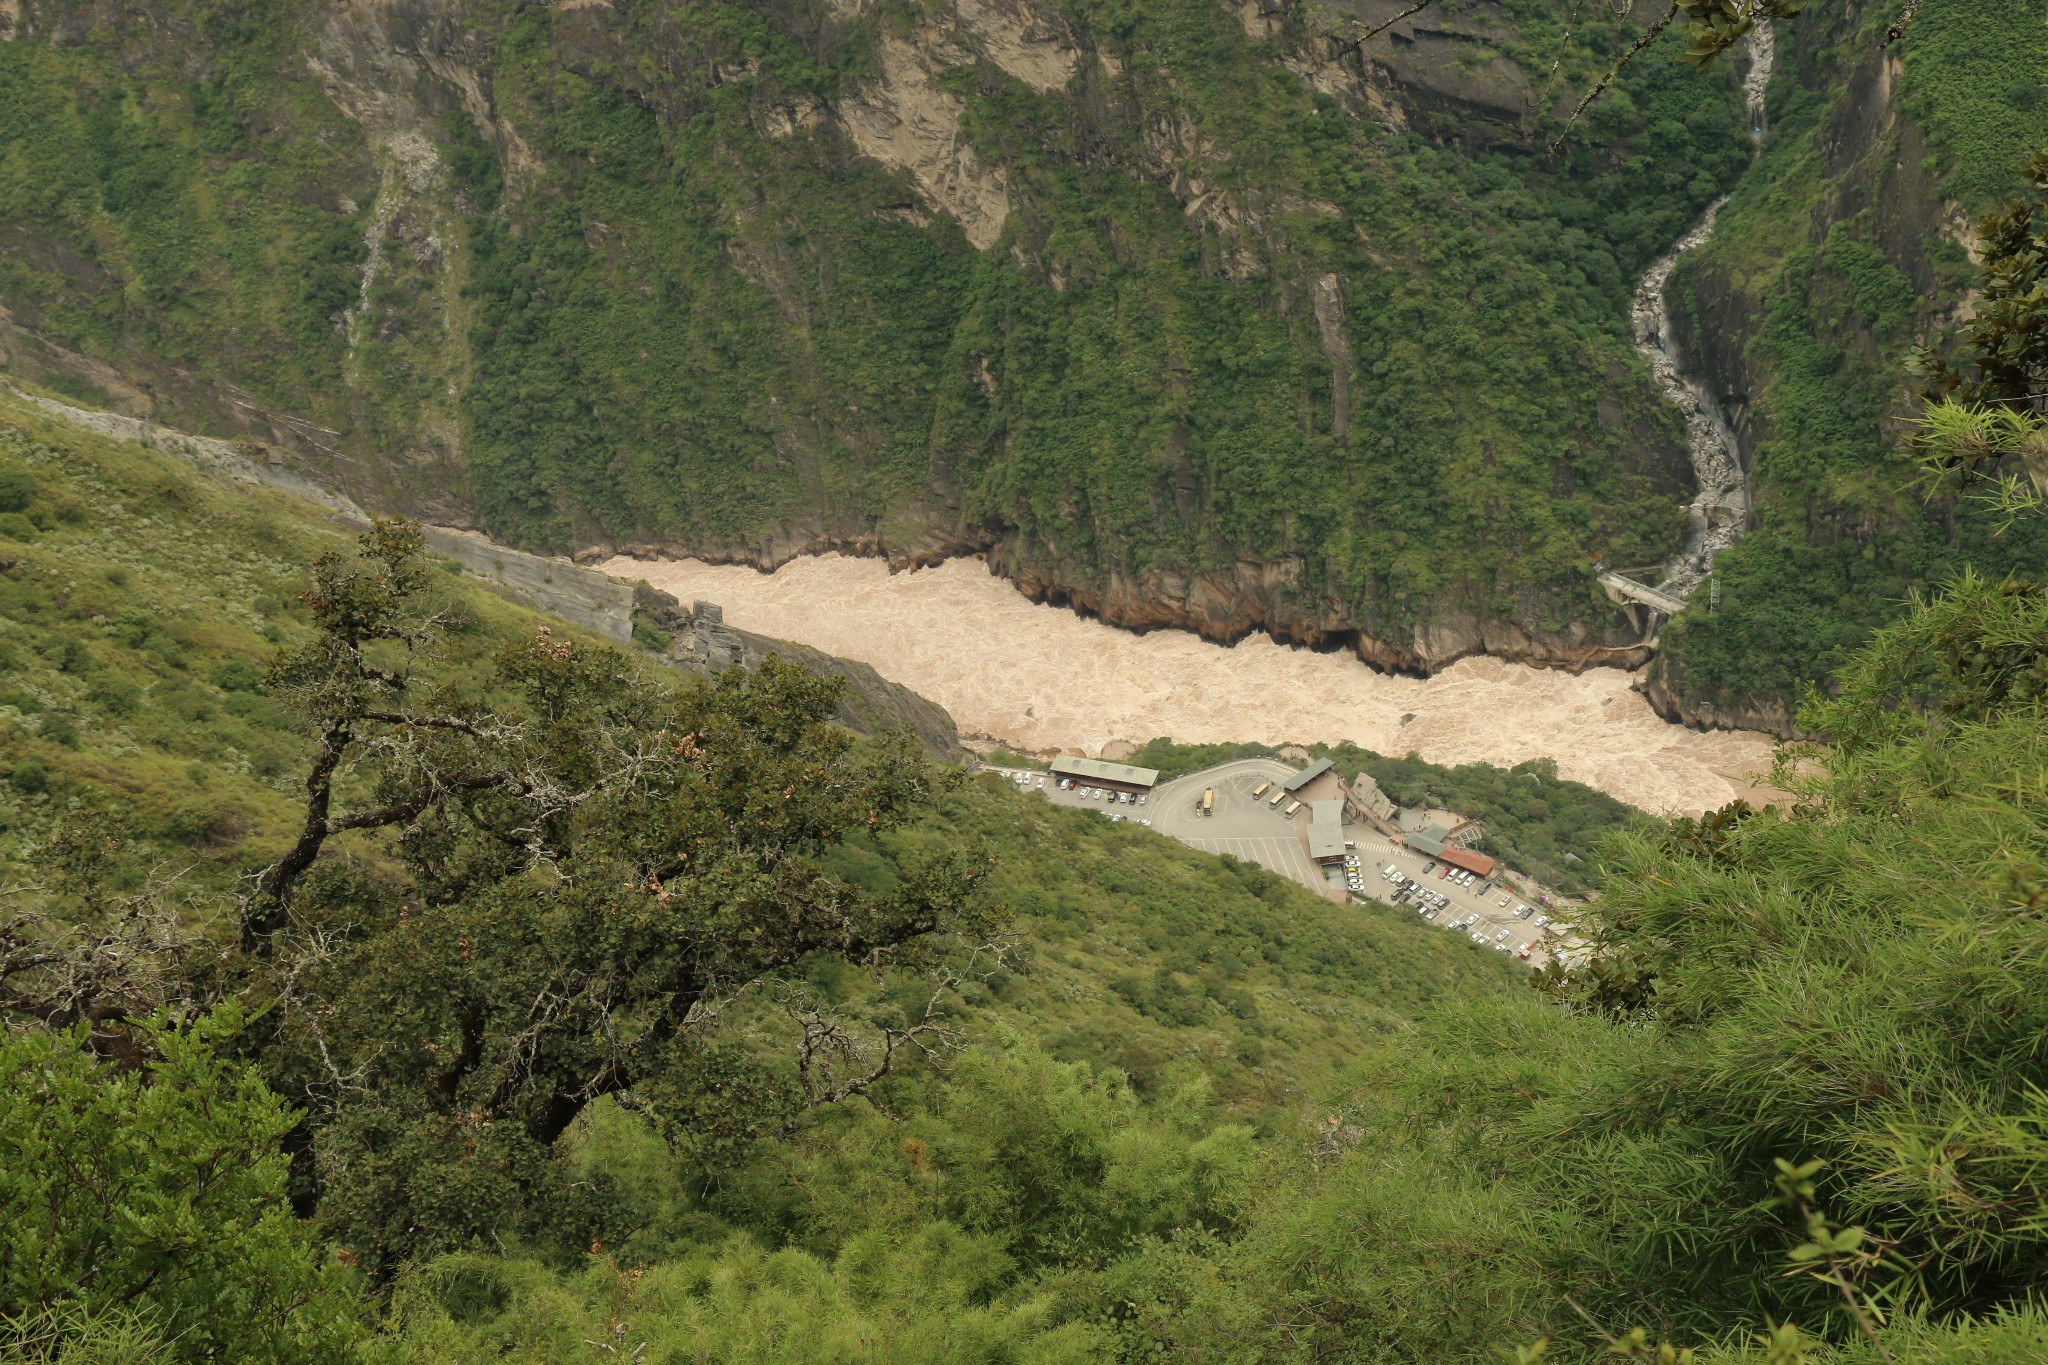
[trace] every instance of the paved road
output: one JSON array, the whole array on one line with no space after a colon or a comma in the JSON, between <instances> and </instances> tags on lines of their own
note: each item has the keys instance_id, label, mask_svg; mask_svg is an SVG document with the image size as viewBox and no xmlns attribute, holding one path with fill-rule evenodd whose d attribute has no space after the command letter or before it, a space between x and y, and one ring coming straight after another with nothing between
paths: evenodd
<instances>
[{"instance_id":1,"label":"paved road","mask_svg":"<svg viewBox=\"0 0 2048 1365\"><path fill-rule=\"evenodd\" d=\"M1254 758L1235 761L1162 784L1155 792L1154 828L1194 847L1256 862L1323 895L1342 888L1341 880L1333 885L1322 868L1309 859L1299 829L1310 818L1305 808L1289 819L1269 804L1278 785L1294 774L1296 768L1274 759ZM1204 817L1199 810L1204 790L1215 790L1214 812ZM1251 793L1263 783L1275 784L1261 799Z\"/></svg>"}]
</instances>

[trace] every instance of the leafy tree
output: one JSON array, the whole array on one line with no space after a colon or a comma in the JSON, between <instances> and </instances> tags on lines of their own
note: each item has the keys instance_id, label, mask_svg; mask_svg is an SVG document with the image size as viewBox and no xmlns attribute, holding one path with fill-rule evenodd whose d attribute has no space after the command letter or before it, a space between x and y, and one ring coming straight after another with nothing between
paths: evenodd
<instances>
[{"instance_id":1,"label":"leafy tree","mask_svg":"<svg viewBox=\"0 0 2048 1365\"><path fill-rule=\"evenodd\" d=\"M145 1029L156 1055L139 1070L112 1066L96 1058L85 1026L0 1036L0 1322L13 1359L311 1362L351 1358L362 1339L354 1297L286 1203L286 1161L277 1144L296 1119L248 1064L223 1057L245 1024L240 1008L227 1004L182 1024L161 1013Z\"/></svg>"},{"instance_id":2,"label":"leafy tree","mask_svg":"<svg viewBox=\"0 0 2048 1365\"><path fill-rule=\"evenodd\" d=\"M1918 362L1928 377L1928 399L1914 442L1926 473L1932 481L1992 481L1988 500L2008 518L2043 511L2048 493L2048 150L2031 157L2022 174L2030 194L2015 197L1976 225L1984 275L1970 320L1963 329L1966 353L1961 362L1933 347L1922 351Z\"/></svg>"},{"instance_id":3,"label":"leafy tree","mask_svg":"<svg viewBox=\"0 0 2048 1365\"><path fill-rule=\"evenodd\" d=\"M505 1225L561 1233L574 1225L549 1148L593 1099L616 1094L679 1131L772 1117L706 1061L704 1030L728 1000L821 954L879 969L930 962L954 936L985 933L992 924L972 858L954 850L919 861L886 891L869 891L826 873L819 858L849 835L882 832L924 812L944 784L903 736L864 745L833 724L843 684L774 661L682 692L641 677L625 655L539 632L502 651L489 675L422 687L411 669L434 642L416 527L379 522L354 558L330 555L316 567L314 641L279 657L270 678L317 735L303 834L259 879L244 916L245 940L283 1004L268 1064L312 1116L323 1216L382 1271L414 1251L488 1241ZM328 840L350 830L395 827L402 884L315 866ZM337 792L361 793L360 805L337 815Z\"/></svg>"}]
</instances>

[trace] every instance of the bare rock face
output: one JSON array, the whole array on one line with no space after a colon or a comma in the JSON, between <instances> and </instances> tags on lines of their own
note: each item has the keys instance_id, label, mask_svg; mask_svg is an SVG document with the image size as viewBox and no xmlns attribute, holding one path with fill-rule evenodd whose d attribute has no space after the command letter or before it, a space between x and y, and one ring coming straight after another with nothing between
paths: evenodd
<instances>
[{"instance_id":1,"label":"bare rock face","mask_svg":"<svg viewBox=\"0 0 2048 1365\"><path fill-rule=\"evenodd\" d=\"M956 0L955 11L967 44L1015 78L1042 93L1064 88L1079 70L1081 54L1074 36L1055 11L1036 7L1027 0Z\"/></svg>"},{"instance_id":2,"label":"bare rock face","mask_svg":"<svg viewBox=\"0 0 2048 1365\"><path fill-rule=\"evenodd\" d=\"M841 100L839 116L848 134L863 154L909 173L926 201L955 218L972 244L984 250L994 245L1011 210L1005 170L983 165L960 131L965 102L942 88L937 79L952 55L963 59L969 54L950 43L918 44L892 34L881 41L879 52L880 76Z\"/></svg>"},{"instance_id":3,"label":"bare rock face","mask_svg":"<svg viewBox=\"0 0 2048 1365\"><path fill-rule=\"evenodd\" d=\"M1064 89L1079 71L1083 53L1061 16L1024 0L956 0L949 12L943 5L927 5L912 36L884 35L877 50L879 75L840 99L838 119L861 154L909 173L925 201L956 219L971 243L983 251L995 245L1012 210L1006 169L985 163L961 133L964 100L944 88L938 77L947 69L985 59L1041 94Z\"/></svg>"},{"instance_id":4,"label":"bare rock face","mask_svg":"<svg viewBox=\"0 0 2048 1365\"><path fill-rule=\"evenodd\" d=\"M1796 724L1792 707L1781 698L1720 695L1712 699L1687 700L1673 683L1670 660L1659 656L1638 688L1656 713L1665 720L1702 731L1716 729L1763 731L1788 741L1810 738Z\"/></svg>"}]
</instances>

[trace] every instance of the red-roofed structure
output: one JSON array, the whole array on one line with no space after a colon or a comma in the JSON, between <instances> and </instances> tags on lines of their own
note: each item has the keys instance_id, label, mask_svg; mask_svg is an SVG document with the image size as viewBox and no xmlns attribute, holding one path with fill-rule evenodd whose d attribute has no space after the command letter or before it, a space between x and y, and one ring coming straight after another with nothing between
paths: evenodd
<instances>
[{"instance_id":1,"label":"red-roofed structure","mask_svg":"<svg viewBox=\"0 0 2048 1365\"><path fill-rule=\"evenodd\" d=\"M1492 858L1469 850L1446 845L1436 856L1444 863L1471 872L1480 877L1490 877L1495 870L1496 862Z\"/></svg>"}]
</instances>

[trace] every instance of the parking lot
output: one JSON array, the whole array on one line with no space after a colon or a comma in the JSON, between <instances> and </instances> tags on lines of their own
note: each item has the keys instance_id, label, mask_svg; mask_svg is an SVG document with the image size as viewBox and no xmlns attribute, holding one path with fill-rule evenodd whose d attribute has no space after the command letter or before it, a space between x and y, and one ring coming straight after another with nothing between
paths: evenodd
<instances>
[{"instance_id":1,"label":"parking lot","mask_svg":"<svg viewBox=\"0 0 2048 1365\"><path fill-rule=\"evenodd\" d=\"M1252 861L1323 895L1344 898L1348 886L1339 869L1320 867L1310 859L1296 825L1309 819L1305 809L1288 818L1270 800L1296 769L1277 760L1251 757L1163 783L1147 796L1118 802L1084 794L1086 783L1065 791L1052 776L1036 770L989 769L1057 804L1092 810L1109 818L1141 823L1197 849ZM1546 912L1538 905L1527 920L1516 917L1515 910L1528 902L1484 882L1469 888L1438 876L1435 861L1399 846L1369 826L1347 825L1344 833L1357 860L1360 888L1348 892L1352 899L1374 901L1408 915L1419 914L1412 898L1396 904L1397 886L1381 876L1389 865L1447 901L1427 922L1451 932L1453 923L1477 915L1472 926L1454 930L1463 934L1481 933L1489 946L1504 946L1516 956L1526 949L1532 966L1545 962L1552 941L1533 921ZM1202 797L1207 790L1215 793L1210 813L1202 813ZM1252 796L1261 784L1272 784L1262 797Z\"/></svg>"},{"instance_id":2,"label":"parking lot","mask_svg":"<svg viewBox=\"0 0 2048 1365\"><path fill-rule=\"evenodd\" d=\"M1443 896L1447 903L1428 923L1448 929L1451 923L1475 914L1479 917L1466 933L1481 932L1489 944L1498 944L1500 931L1507 930L1506 947L1517 956L1526 947L1532 966L1547 961L1551 937L1534 923L1548 911L1487 882L1469 889L1437 875L1434 861L1375 837L1369 851L1366 839L1358 840L1365 898L1393 906L1398 887L1382 878L1382 871L1392 864L1404 877L1414 878L1427 890ZM1398 906L1402 913L1419 914L1411 898ZM1516 910L1526 905L1533 909L1529 919L1517 918ZM1509 900L1506 906L1499 904L1504 896Z\"/></svg>"}]
</instances>

